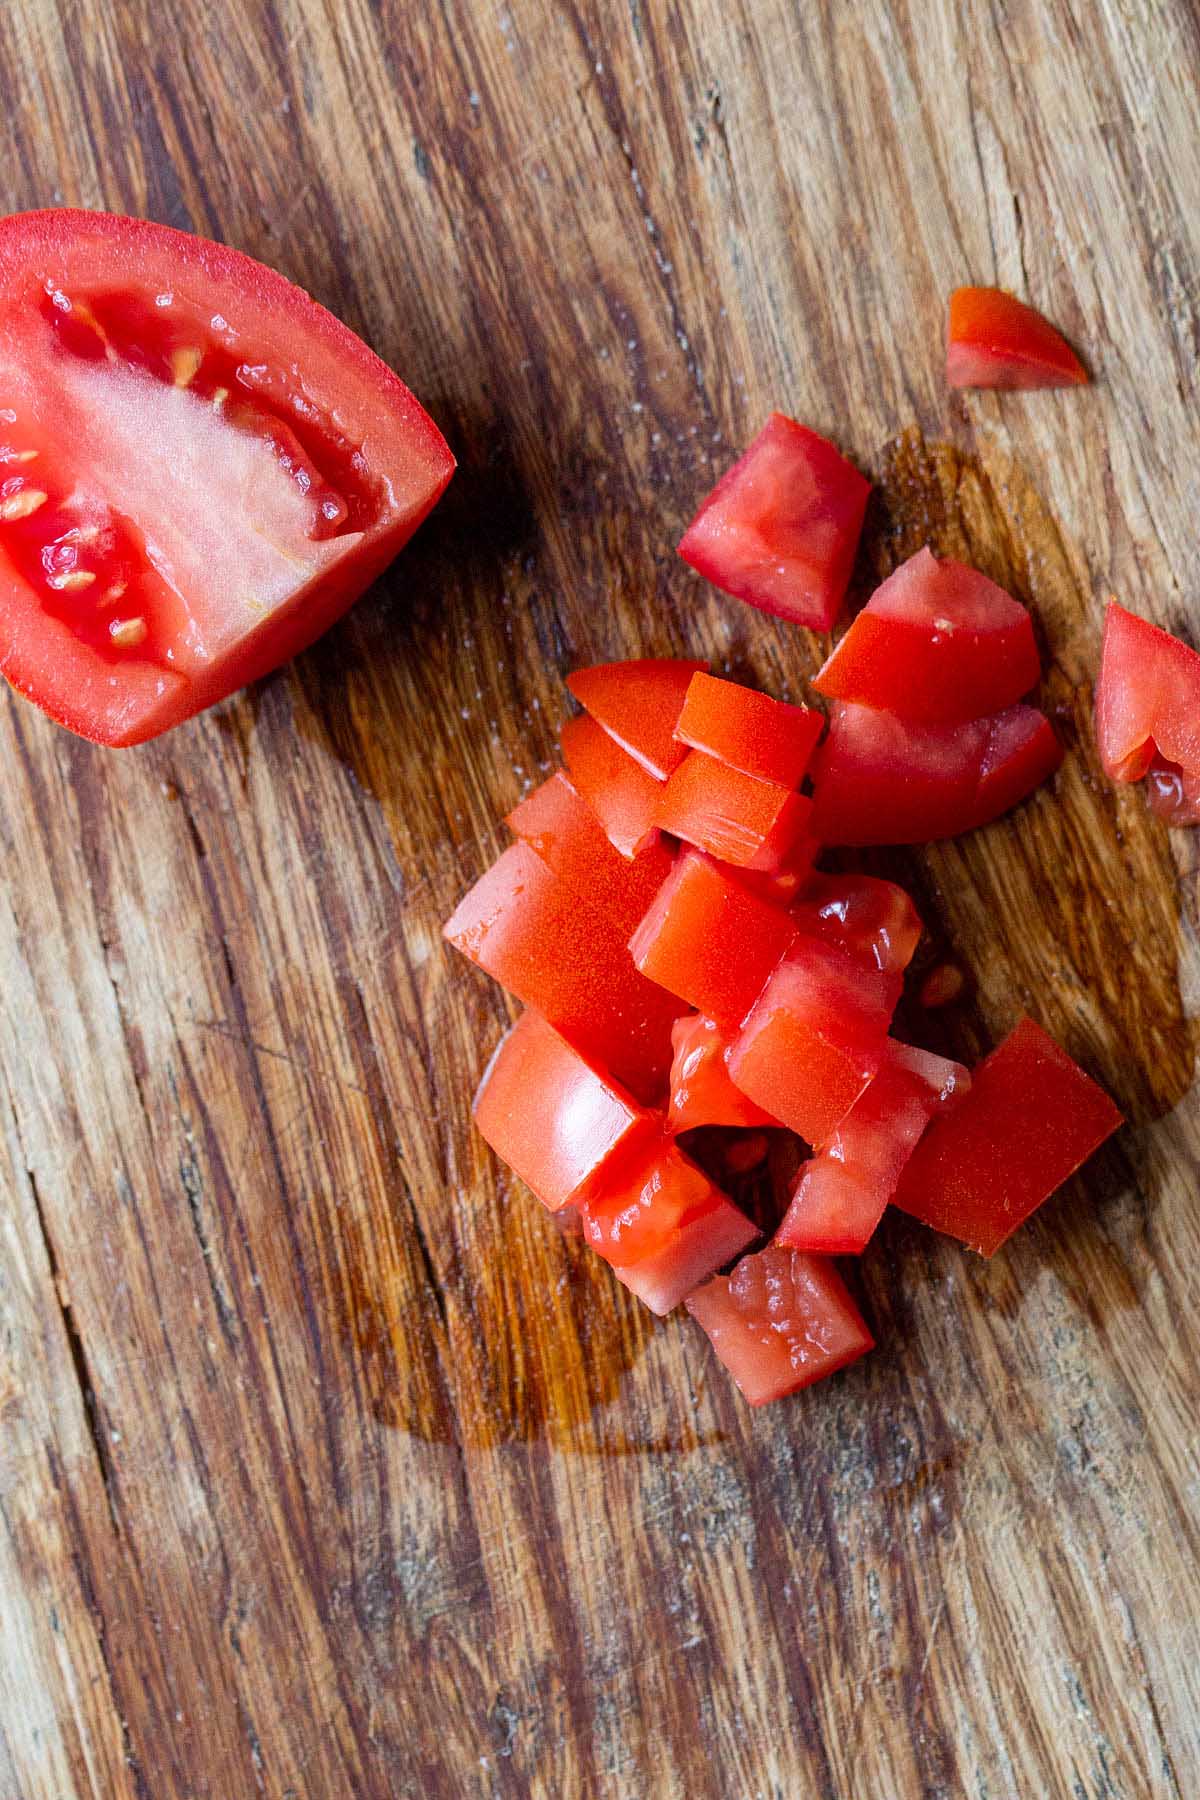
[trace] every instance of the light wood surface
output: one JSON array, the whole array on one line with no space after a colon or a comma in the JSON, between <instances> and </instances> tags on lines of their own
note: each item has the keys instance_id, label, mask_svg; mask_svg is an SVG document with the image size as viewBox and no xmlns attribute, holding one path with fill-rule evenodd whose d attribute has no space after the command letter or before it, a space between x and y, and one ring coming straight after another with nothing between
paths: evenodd
<instances>
[{"instance_id":1,"label":"light wood surface","mask_svg":"<svg viewBox=\"0 0 1200 1800\"><path fill-rule=\"evenodd\" d=\"M14 699L0 700L0 1138L0 1795L5 1800L507 1796L810 1800L1191 1800L1200 1790L1198 1357L1197 838L1167 833L1100 778L1087 724L1105 592L1175 629L1199 629L1197 346L1200 342L1200 26L1185 0L862 0L589 0L280 0L232 6L189 0L12 0L0 36L4 204L111 206L223 237L296 277L364 334L431 407L462 463L443 506L375 593L300 663L152 746L111 754L79 744ZM776 404L834 435L880 483L862 573L925 541L973 556L1031 602L1049 659L1045 695L1071 753L1055 788L986 833L893 861L976 983L941 1042L974 1054L1027 1007L1112 1089L1134 1124L991 1265L893 1218L862 1266L880 1353L811 1395L751 1415L685 1318L656 1323L496 1168L467 1119L474 1080L510 1013L501 994L440 946L438 925L504 839L497 821L553 757L569 667L623 654L701 653L794 698L820 646L719 596L673 558L678 533L716 472ZM945 295L962 281L1000 282L1045 307L1088 356L1097 385L1065 396L951 397L941 379Z\"/></svg>"}]
</instances>

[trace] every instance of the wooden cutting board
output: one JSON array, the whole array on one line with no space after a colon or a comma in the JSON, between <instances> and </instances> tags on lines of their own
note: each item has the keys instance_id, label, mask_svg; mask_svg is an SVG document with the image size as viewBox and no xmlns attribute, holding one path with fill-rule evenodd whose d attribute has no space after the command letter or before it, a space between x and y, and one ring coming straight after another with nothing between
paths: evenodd
<instances>
[{"instance_id":1,"label":"wooden cutting board","mask_svg":"<svg viewBox=\"0 0 1200 1800\"><path fill-rule=\"evenodd\" d=\"M0 1796L7 1800L499 1795L904 1800L1193 1796L1200 1792L1198 1357L1197 844L1100 779L1088 721L1105 593L1180 631L1198 632L1200 32L1184 2L637 0L360 0L12 2L0 38L4 203L108 205L225 238L301 280L394 363L445 428L462 466L436 517L356 613L292 668L139 752L95 751L11 698L0 702L0 1052L4 1177L0 1224ZM975 1055L1027 1008L1114 1092L1132 1126L991 1264L895 1217L860 1271L880 1353L824 1388L753 1414L685 1318L654 1322L497 1167L469 1127L468 1097L511 1011L501 993L441 947L438 924L505 840L498 819L554 759L567 668L619 655L689 653L796 698L822 647L700 584L672 553L698 498L776 404L834 435L878 482L861 579L924 542L976 559L1031 604L1049 661L1044 694L1070 753L1055 787L985 833L892 860L975 985L926 1042ZM951 397L941 378L945 295L961 281L1000 282L1044 306L1089 356L1097 385L1071 395Z\"/></svg>"}]
</instances>

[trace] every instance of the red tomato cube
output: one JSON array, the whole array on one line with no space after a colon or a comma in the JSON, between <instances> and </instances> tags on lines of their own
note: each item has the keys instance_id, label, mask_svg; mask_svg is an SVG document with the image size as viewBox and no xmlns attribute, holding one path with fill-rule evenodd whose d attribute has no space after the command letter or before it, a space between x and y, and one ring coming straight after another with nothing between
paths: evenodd
<instances>
[{"instance_id":1,"label":"red tomato cube","mask_svg":"<svg viewBox=\"0 0 1200 1800\"><path fill-rule=\"evenodd\" d=\"M715 1352L749 1403L756 1406L802 1389L852 1363L875 1346L870 1333L833 1262L771 1244L760 1252L744 1257L729 1276L717 1276L687 1298L687 1309L707 1333Z\"/></svg>"},{"instance_id":2,"label":"red tomato cube","mask_svg":"<svg viewBox=\"0 0 1200 1800\"><path fill-rule=\"evenodd\" d=\"M1105 773L1116 783L1134 782L1150 774L1152 804L1175 824L1200 823L1196 802L1200 797L1200 655L1160 628L1111 601L1106 612L1101 663L1095 706L1097 743Z\"/></svg>"},{"instance_id":3,"label":"red tomato cube","mask_svg":"<svg viewBox=\"0 0 1200 1800\"><path fill-rule=\"evenodd\" d=\"M935 1121L909 1161L893 1199L896 1205L934 1228L958 1238L988 1257L1124 1122L1116 1106L1043 1029L1027 1018L974 1070L970 1091L960 1104Z\"/></svg>"},{"instance_id":4,"label":"red tomato cube","mask_svg":"<svg viewBox=\"0 0 1200 1800\"><path fill-rule=\"evenodd\" d=\"M790 1248L829 1255L861 1253L877 1227L908 1160L932 1116L970 1088L970 1075L961 1065L889 1039L881 1066L819 1154L802 1166L790 1205L774 1241Z\"/></svg>"},{"instance_id":5,"label":"red tomato cube","mask_svg":"<svg viewBox=\"0 0 1200 1800\"><path fill-rule=\"evenodd\" d=\"M561 745L575 788L596 815L611 843L626 859L634 860L657 841L656 815L663 785L622 749L591 717L585 714L568 720L561 729Z\"/></svg>"},{"instance_id":6,"label":"red tomato cube","mask_svg":"<svg viewBox=\"0 0 1200 1800\"><path fill-rule=\"evenodd\" d=\"M732 865L768 873L777 872L801 839L812 808L810 800L779 784L748 775L698 750L691 751L661 789L656 819L660 828Z\"/></svg>"},{"instance_id":7,"label":"red tomato cube","mask_svg":"<svg viewBox=\"0 0 1200 1800\"><path fill-rule=\"evenodd\" d=\"M874 593L816 677L813 687L831 698L887 709L915 723L942 725L961 723L1000 711L1034 688L1040 678L1040 661L1029 611L983 574L957 561L936 559L926 547L899 567Z\"/></svg>"},{"instance_id":8,"label":"red tomato cube","mask_svg":"<svg viewBox=\"0 0 1200 1800\"><path fill-rule=\"evenodd\" d=\"M527 1011L503 1038L481 1082L473 1107L476 1126L492 1149L552 1212L577 1202L615 1156L658 1134L661 1117L642 1107L596 1064L579 1053L534 1012Z\"/></svg>"},{"instance_id":9,"label":"red tomato cube","mask_svg":"<svg viewBox=\"0 0 1200 1800\"><path fill-rule=\"evenodd\" d=\"M952 388L1040 389L1086 384L1089 379L1086 369L1061 334L1035 309L999 289L983 287L960 287L950 298L946 380Z\"/></svg>"},{"instance_id":10,"label":"red tomato cube","mask_svg":"<svg viewBox=\"0 0 1200 1800\"><path fill-rule=\"evenodd\" d=\"M663 781L681 761L685 751L673 734L693 675L709 668L706 662L678 659L642 659L598 665L575 672L566 679L569 690L588 713L650 776Z\"/></svg>"},{"instance_id":11,"label":"red tomato cube","mask_svg":"<svg viewBox=\"0 0 1200 1800\"><path fill-rule=\"evenodd\" d=\"M776 411L748 449L705 500L678 547L684 560L724 591L760 609L818 630L828 630L840 609L852 571L871 484L826 439Z\"/></svg>"},{"instance_id":12,"label":"red tomato cube","mask_svg":"<svg viewBox=\"0 0 1200 1800\"><path fill-rule=\"evenodd\" d=\"M505 820L513 834L528 844L549 867L580 895L595 902L625 938L637 926L672 867L675 857L658 835L632 860L623 857L610 842L592 809L586 804L564 772L558 771L526 796Z\"/></svg>"},{"instance_id":13,"label":"red tomato cube","mask_svg":"<svg viewBox=\"0 0 1200 1800\"><path fill-rule=\"evenodd\" d=\"M895 883L867 875L814 873L810 876L791 913L800 931L838 944L869 965L886 972L902 974L911 961L923 933L922 922L909 895Z\"/></svg>"},{"instance_id":14,"label":"red tomato cube","mask_svg":"<svg viewBox=\"0 0 1200 1800\"><path fill-rule=\"evenodd\" d=\"M699 672L692 679L674 733L681 743L702 751L746 775L794 789L800 786L825 723L820 711L783 703L761 692Z\"/></svg>"},{"instance_id":15,"label":"red tomato cube","mask_svg":"<svg viewBox=\"0 0 1200 1800\"><path fill-rule=\"evenodd\" d=\"M733 1082L776 1119L793 1130L816 1149L825 1144L881 1065L890 1020L900 993L901 977L869 968L836 945L813 938L798 938L767 984L730 1049L729 1068Z\"/></svg>"},{"instance_id":16,"label":"red tomato cube","mask_svg":"<svg viewBox=\"0 0 1200 1800\"><path fill-rule=\"evenodd\" d=\"M518 842L503 854L466 895L443 931L447 940L533 1010L643 1102L655 1103L665 1092L672 1057L671 1026L682 1009L678 1001L638 972L617 929L604 912L555 875L527 845Z\"/></svg>"},{"instance_id":17,"label":"red tomato cube","mask_svg":"<svg viewBox=\"0 0 1200 1800\"><path fill-rule=\"evenodd\" d=\"M918 843L955 836L989 822L1013 807L1059 767L1063 751L1045 717L1034 708L1018 704L992 717L954 726L917 726L881 710L835 701L828 736L815 758L813 832L823 843L854 846Z\"/></svg>"},{"instance_id":18,"label":"red tomato cube","mask_svg":"<svg viewBox=\"0 0 1200 1800\"><path fill-rule=\"evenodd\" d=\"M706 1126L763 1128L779 1124L736 1087L728 1072L729 1039L714 1022L696 1013L677 1020L672 1032L674 1055L671 1074L668 1126L675 1134Z\"/></svg>"},{"instance_id":19,"label":"red tomato cube","mask_svg":"<svg viewBox=\"0 0 1200 1800\"><path fill-rule=\"evenodd\" d=\"M629 943L634 963L647 977L720 1025L736 1028L749 1012L797 933L786 914L748 891L706 858L689 852L682 855Z\"/></svg>"}]
</instances>

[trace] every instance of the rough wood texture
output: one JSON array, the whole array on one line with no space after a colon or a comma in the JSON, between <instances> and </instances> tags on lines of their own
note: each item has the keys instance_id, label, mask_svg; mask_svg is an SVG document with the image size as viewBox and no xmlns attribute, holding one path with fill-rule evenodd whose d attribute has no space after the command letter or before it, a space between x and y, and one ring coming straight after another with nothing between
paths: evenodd
<instances>
[{"instance_id":1,"label":"rough wood texture","mask_svg":"<svg viewBox=\"0 0 1200 1800\"><path fill-rule=\"evenodd\" d=\"M1191 1797L1200 1789L1200 1601L1196 1407L1200 1111L1194 1096L1198 847L1101 782L1086 726L1105 589L1176 630L1195 618L1200 34L1186 0L1044 0L816 0L259 2L12 0L0 39L5 203L110 205L227 238L307 284L394 362L442 422L463 465L447 500L398 566L330 639L274 679L144 751L106 755L76 742L12 699L0 703L0 1060L5 1181L0 1223L0 1793L7 1800L493 1795L884 1800ZM862 1269L883 1351L823 1390L752 1416L685 1319L656 1324L496 1170L466 1118L473 1082L508 1013L502 996L439 946L438 923L502 841L497 820L553 755L566 667L624 653L706 652L782 694L798 693L815 646L698 584L671 550L700 493L774 403L835 434L881 482L863 572L926 539L973 555L1031 601L1050 661L1046 692L1072 751L1056 789L989 832L899 863L977 983L945 1041L974 1051L1028 1005L1115 1092L1135 1125L991 1265L896 1218ZM1092 359L1097 387L1067 396L951 398L940 377L944 296L963 279L1005 283L1045 306Z\"/></svg>"}]
</instances>

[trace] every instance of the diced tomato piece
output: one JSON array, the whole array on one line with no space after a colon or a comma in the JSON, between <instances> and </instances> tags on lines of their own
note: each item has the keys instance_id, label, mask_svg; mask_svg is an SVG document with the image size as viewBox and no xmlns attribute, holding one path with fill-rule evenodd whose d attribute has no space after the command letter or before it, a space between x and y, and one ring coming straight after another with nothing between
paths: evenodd
<instances>
[{"instance_id":1,"label":"diced tomato piece","mask_svg":"<svg viewBox=\"0 0 1200 1800\"><path fill-rule=\"evenodd\" d=\"M610 842L591 807L587 805L564 772L560 770L526 796L506 818L510 830L532 848L550 868L580 894L597 902L625 938L634 930L673 866L674 854L658 835L633 860L623 857Z\"/></svg>"},{"instance_id":2,"label":"diced tomato piece","mask_svg":"<svg viewBox=\"0 0 1200 1800\"><path fill-rule=\"evenodd\" d=\"M853 845L918 843L957 835L990 822L1017 804L1060 766L1063 752L1046 718L1034 708L1019 704L997 715L956 726L916 726L882 710L836 702L832 710L829 735L816 756L812 831L824 844Z\"/></svg>"},{"instance_id":3,"label":"diced tomato piece","mask_svg":"<svg viewBox=\"0 0 1200 1800\"><path fill-rule=\"evenodd\" d=\"M662 1142L609 1167L580 1207L585 1239L613 1268L619 1279L660 1316L670 1311L712 1273L743 1250L758 1234L755 1226L676 1145Z\"/></svg>"},{"instance_id":4,"label":"diced tomato piece","mask_svg":"<svg viewBox=\"0 0 1200 1800\"><path fill-rule=\"evenodd\" d=\"M631 861L657 841L656 815L663 785L643 769L587 714L568 720L561 729L561 746L576 790L594 812L614 848Z\"/></svg>"},{"instance_id":5,"label":"diced tomato piece","mask_svg":"<svg viewBox=\"0 0 1200 1800\"><path fill-rule=\"evenodd\" d=\"M144 742L274 669L318 638L382 571L434 505L455 467L446 443L408 389L351 331L285 278L234 250L155 223L63 208L15 215L0 223L0 672L27 698L79 735L114 747Z\"/></svg>"},{"instance_id":6,"label":"diced tomato piece","mask_svg":"<svg viewBox=\"0 0 1200 1800\"><path fill-rule=\"evenodd\" d=\"M729 1070L734 1083L774 1117L818 1149L826 1143L881 1065L888 1027L902 987L900 976L871 969L840 946L814 938L798 938L771 978L730 1049Z\"/></svg>"},{"instance_id":7,"label":"diced tomato piece","mask_svg":"<svg viewBox=\"0 0 1200 1800\"><path fill-rule=\"evenodd\" d=\"M578 702L647 773L658 780L664 780L682 760L685 750L673 734L693 675L707 670L708 662L679 659L642 659L597 665L573 672L566 684Z\"/></svg>"},{"instance_id":8,"label":"diced tomato piece","mask_svg":"<svg viewBox=\"0 0 1200 1800\"><path fill-rule=\"evenodd\" d=\"M789 789L799 788L825 724L823 717L817 710L783 703L763 693L701 672L693 676L674 733L682 743L704 752L748 776L778 783Z\"/></svg>"},{"instance_id":9,"label":"diced tomato piece","mask_svg":"<svg viewBox=\"0 0 1200 1800\"><path fill-rule=\"evenodd\" d=\"M806 832L797 841L779 869L773 872L762 872L743 868L730 870L735 878L745 889L775 906L785 909L790 908L811 879L814 863L822 848L818 840Z\"/></svg>"},{"instance_id":10,"label":"diced tomato piece","mask_svg":"<svg viewBox=\"0 0 1200 1800\"><path fill-rule=\"evenodd\" d=\"M889 1039L880 1067L822 1151L803 1166L792 1199L775 1241L790 1248L829 1255L861 1253L877 1227L906 1164L931 1117L970 1087L970 1075L961 1065Z\"/></svg>"},{"instance_id":11,"label":"diced tomato piece","mask_svg":"<svg viewBox=\"0 0 1200 1800\"><path fill-rule=\"evenodd\" d=\"M707 1333L716 1353L749 1403L756 1406L802 1389L852 1363L874 1347L874 1341L833 1262L823 1258L772 1245L743 1259L729 1276L717 1276L687 1298L687 1309Z\"/></svg>"},{"instance_id":12,"label":"diced tomato piece","mask_svg":"<svg viewBox=\"0 0 1200 1800\"><path fill-rule=\"evenodd\" d=\"M665 1093L672 1056L671 1026L682 1009L676 999L637 972L617 929L603 911L562 880L523 842L511 846L465 896L443 932L448 941L556 1028L567 1040L645 1102L654 1103Z\"/></svg>"},{"instance_id":13,"label":"diced tomato piece","mask_svg":"<svg viewBox=\"0 0 1200 1800\"><path fill-rule=\"evenodd\" d=\"M1027 1018L974 1070L971 1089L961 1103L934 1121L909 1161L893 1198L897 1207L989 1256L1124 1122L1118 1108L1045 1031Z\"/></svg>"},{"instance_id":14,"label":"diced tomato piece","mask_svg":"<svg viewBox=\"0 0 1200 1800\"><path fill-rule=\"evenodd\" d=\"M871 485L826 439L776 411L742 457L706 498L679 545L680 556L724 591L761 609L817 630L828 630L839 610L850 579Z\"/></svg>"},{"instance_id":15,"label":"diced tomato piece","mask_svg":"<svg viewBox=\"0 0 1200 1800\"><path fill-rule=\"evenodd\" d=\"M737 1027L748 1013L797 934L787 915L748 891L706 858L689 852L682 855L629 943L634 963L646 976L722 1026Z\"/></svg>"},{"instance_id":16,"label":"diced tomato piece","mask_svg":"<svg viewBox=\"0 0 1200 1800\"><path fill-rule=\"evenodd\" d=\"M662 1117L642 1107L601 1068L574 1049L536 1013L527 1010L504 1037L481 1082L473 1108L476 1125L488 1144L552 1212L578 1202L615 1157L658 1135Z\"/></svg>"},{"instance_id":17,"label":"diced tomato piece","mask_svg":"<svg viewBox=\"0 0 1200 1800\"><path fill-rule=\"evenodd\" d=\"M672 1064L668 1124L674 1134L706 1126L768 1128L779 1124L733 1084L728 1069L729 1040L714 1022L696 1014L679 1019L673 1028L674 1059Z\"/></svg>"},{"instance_id":18,"label":"diced tomato piece","mask_svg":"<svg viewBox=\"0 0 1200 1800\"><path fill-rule=\"evenodd\" d=\"M818 873L811 875L791 913L801 931L838 944L877 969L901 975L911 961L923 933L922 922L909 895L895 883L867 875Z\"/></svg>"},{"instance_id":19,"label":"diced tomato piece","mask_svg":"<svg viewBox=\"0 0 1200 1800\"><path fill-rule=\"evenodd\" d=\"M815 689L832 698L890 710L906 720L927 724L959 724L1002 710L1028 692L1040 679L1040 660L1028 610L980 572L952 559L937 560L926 547L899 567L871 596L813 682Z\"/></svg>"},{"instance_id":20,"label":"diced tomato piece","mask_svg":"<svg viewBox=\"0 0 1200 1800\"><path fill-rule=\"evenodd\" d=\"M1044 389L1084 384L1090 379L1083 364L1062 335L1034 308L999 289L984 287L964 287L953 291L950 301L946 380L952 388Z\"/></svg>"},{"instance_id":21,"label":"diced tomato piece","mask_svg":"<svg viewBox=\"0 0 1200 1800\"><path fill-rule=\"evenodd\" d=\"M656 819L660 828L730 864L768 873L778 871L801 838L812 809L810 800L779 784L750 776L696 749L691 751L661 789Z\"/></svg>"},{"instance_id":22,"label":"diced tomato piece","mask_svg":"<svg viewBox=\"0 0 1200 1800\"><path fill-rule=\"evenodd\" d=\"M1151 805L1173 824L1197 823L1200 794L1200 655L1164 630L1132 614L1113 600L1107 607L1095 708L1097 743L1105 773L1116 783L1134 782L1149 774Z\"/></svg>"}]
</instances>

